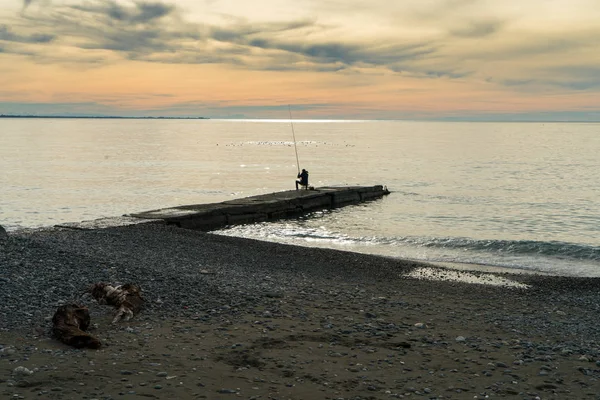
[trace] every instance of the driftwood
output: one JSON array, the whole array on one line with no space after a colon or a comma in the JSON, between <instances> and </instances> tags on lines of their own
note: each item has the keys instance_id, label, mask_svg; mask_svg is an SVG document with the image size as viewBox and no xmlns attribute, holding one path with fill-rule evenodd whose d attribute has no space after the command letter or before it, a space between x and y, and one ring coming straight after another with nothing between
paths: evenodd
<instances>
[{"instance_id":1,"label":"driftwood","mask_svg":"<svg viewBox=\"0 0 600 400\"><path fill-rule=\"evenodd\" d=\"M101 347L101 341L86 332L90 324L90 316L87 308L76 304L68 304L59 306L52 319L53 325L52 334L59 340L66 344L78 348L82 348L86 347L96 349Z\"/></svg>"},{"instance_id":2,"label":"driftwood","mask_svg":"<svg viewBox=\"0 0 600 400\"><path fill-rule=\"evenodd\" d=\"M144 301L141 294L141 287L130 283L113 287L107 283L100 282L92 285L87 291L101 304L111 305L115 307L117 311L112 322L113 324L122 319L127 321L140 311Z\"/></svg>"}]
</instances>

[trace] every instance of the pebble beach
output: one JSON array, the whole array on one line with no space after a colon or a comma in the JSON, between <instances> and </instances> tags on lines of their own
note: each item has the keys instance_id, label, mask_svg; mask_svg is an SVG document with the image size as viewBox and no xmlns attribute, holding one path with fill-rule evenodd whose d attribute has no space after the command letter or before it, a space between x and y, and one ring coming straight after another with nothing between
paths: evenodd
<instances>
[{"instance_id":1,"label":"pebble beach","mask_svg":"<svg viewBox=\"0 0 600 400\"><path fill-rule=\"evenodd\" d=\"M153 223L93 230L54 228L17 231L0 241L0 393L4 398L75 399L377 399L400 398L446 399L600 399L600 278L575 278L522 274L498 274L501 278L520 283L518 288L449 281L417 279L410 273L422 267L445 271L416 262L327 249L309 248L216 235ZM93 324L90 333L102 341L100 350L70 348L50 336L51 319L58 306L71 302L88 306ZM86 288L95 282L134 283L142 287L147 306L130 321L111 324L113 310L84 294Z\"/></svg>"}]
</instances>

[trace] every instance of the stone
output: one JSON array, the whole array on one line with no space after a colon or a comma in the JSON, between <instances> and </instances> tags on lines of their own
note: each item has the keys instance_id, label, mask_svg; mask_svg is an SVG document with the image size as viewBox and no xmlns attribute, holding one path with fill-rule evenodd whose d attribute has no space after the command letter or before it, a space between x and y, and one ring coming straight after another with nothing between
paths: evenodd
<instances>
[{"instance_id":1,"label":"stone","mask_svg":"<svg viewBox=\"0 0 600 400\"><path fill-rule=\"evenodd\" d=\"M33 371L32 371L25 367L21 366L17 367L13 370L13 375L18 376L16 377L24 376L28 376L33 374Z\"/></svg>"}]
</instances>

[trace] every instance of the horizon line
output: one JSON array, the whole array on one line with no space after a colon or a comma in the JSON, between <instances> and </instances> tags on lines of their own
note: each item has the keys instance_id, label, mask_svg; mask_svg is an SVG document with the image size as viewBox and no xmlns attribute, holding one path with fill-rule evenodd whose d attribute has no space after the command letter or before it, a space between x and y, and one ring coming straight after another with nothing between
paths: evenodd
<instances>
[{"instance_id":1,"label":"horizon line","mask_svg":"<svg viewBox=\"0 0 600 400\"><path fill-rule=\"evenodd\" d=\"M492 123L600 123L600 120L578 120L562 119L558 120L532 119L482 119L463 117L440 117L436 118L428 118L420 119L416 118L394 119L384 118L362 119L326 118L293 119L292 122L318 122L371 121L404 121L427 122L469 122ZM289 122L290 118L271 118L231 117L179 116L137 116L133 115L129 116L107 115L64 115L66 114L52 115L18 114L0 114L0 118L47 119L184 119L225 120L275 122Z\"/></svg>"}]
</instances>

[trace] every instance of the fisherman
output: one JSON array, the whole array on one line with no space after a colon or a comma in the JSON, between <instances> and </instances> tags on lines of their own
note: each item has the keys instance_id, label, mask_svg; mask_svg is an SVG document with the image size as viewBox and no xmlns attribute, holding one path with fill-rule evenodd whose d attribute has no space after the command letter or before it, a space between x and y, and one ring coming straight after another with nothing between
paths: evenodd
<instances>
[{"instance_id":1,"label":"fisherman","mask_svg":"<svg viewBox=\"0 0 600 400\"><path fill-rule=\"evenodd\" d=\"M300 180L298 180L295 182L296 186L296 190L300 189L299 188L298 185L305 186L303 187L308 188L308 180L309 172L304 169L302 169L302 173L301 171L297 176Z\"/></svg>"}]
</instances>

